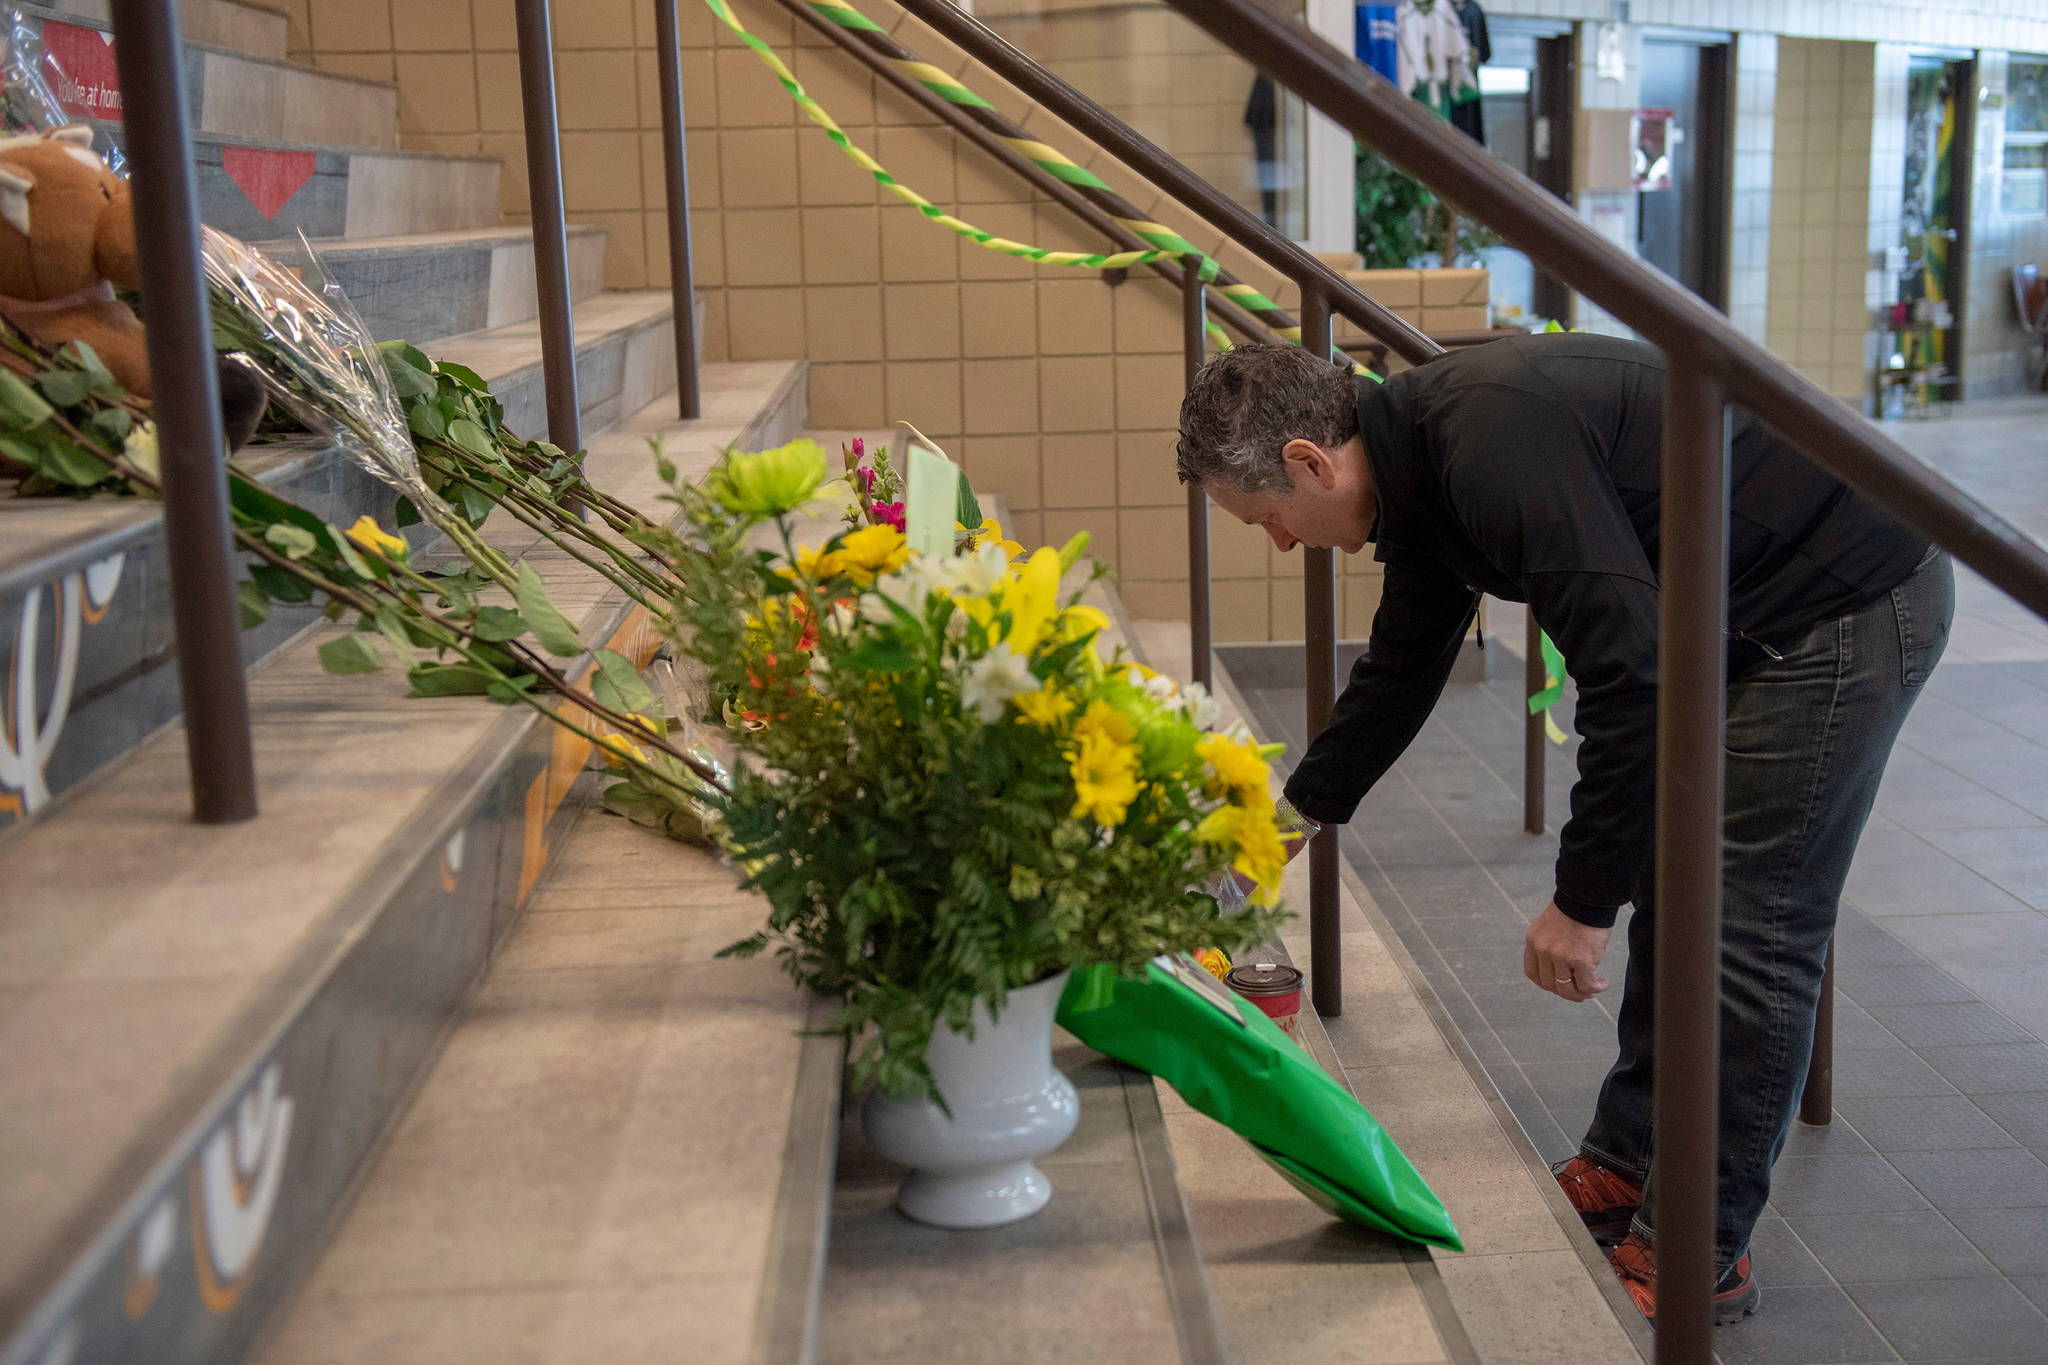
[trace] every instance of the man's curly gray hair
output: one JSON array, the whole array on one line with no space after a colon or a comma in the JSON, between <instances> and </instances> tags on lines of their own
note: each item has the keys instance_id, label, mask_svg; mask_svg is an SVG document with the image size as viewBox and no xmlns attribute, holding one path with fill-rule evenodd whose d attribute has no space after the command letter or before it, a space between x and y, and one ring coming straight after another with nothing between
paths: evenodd
<instances>
[{"instance_id":1,"label":"man's curly gray hair","mask_svg":"<svg viewBox=\"0 0 2048 1365\"><path fill-rule=\"evenodd\" d=\"M1260 343L1240 345L1209 360L1195 375L1180 411L1177 471L1182 484L1212 484L1241 493L1284 496L1293 490L1281 453L1288 440L1306 439L1327 450L1342 445L1358 433L1355 382L1351 375L1293 345Z\"/></svg>"}]
</instances>

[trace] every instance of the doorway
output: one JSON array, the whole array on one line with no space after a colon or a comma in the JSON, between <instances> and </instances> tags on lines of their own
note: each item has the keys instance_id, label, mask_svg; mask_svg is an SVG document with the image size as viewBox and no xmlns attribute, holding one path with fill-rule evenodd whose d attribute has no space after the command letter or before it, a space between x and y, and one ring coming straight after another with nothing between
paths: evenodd
<instances>
[{"instance_id":1,"label":"doorway","mask_svg":"<svg viewBox=\"0 0 2048 1365\"><path fill-rule=\"evenodd\" d=\"M1949 400L1959 396L1968 217L1975 61L1916 55L1909 63L1898 288L1884 348L1885 412L1895 414L1900 407Z\"/></svg>"},{"instance_id":2,"label":"doorway","mask_svg":"<svg viewBox=\"0 0 2048 1365\"><path fill-rule=\"evenodd\" d=\"M1572 113L1576 103L1574 42L1568 25L1511 18L1489 19L1492 53L1478 74L1488 150L1493 156L1561 199L1569 200L1571 191ZM1492 301L1497 321L1516 322L1534 318L1570 321L1571 293L1561 282L1535 268L1524 254L1504 244L1486 248L1480 253L1491 274Z\"/></svg>"},{"instance_id":3,"label":"doorway","mask_svg":"<svg viewBox=\"0 0 2048 1365\"><path fill-rule=\"evenodd\" d=\"M1636 115L1635 178L1638 193L1637 254L1716 308L1726 311L1729 197L1730 46L1725 40L1705 41L1684 37L1646 37L1643 46L1639 108Z\"/></svg>"}]
</instances>

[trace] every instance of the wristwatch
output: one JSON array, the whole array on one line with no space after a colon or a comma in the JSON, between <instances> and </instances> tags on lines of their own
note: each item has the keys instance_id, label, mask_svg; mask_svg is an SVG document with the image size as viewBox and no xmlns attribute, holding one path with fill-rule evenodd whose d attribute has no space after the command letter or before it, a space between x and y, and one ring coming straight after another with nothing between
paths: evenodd
<instances>
[{"instance_id":1,"label":"wristwatch","mask_svg":"<svg viewBox=\"0 0 2048 1365\"><path fill-rule=\"evenodd\" d=\"M1305 841L1312 839L1322 831L1323 824L1305 815L1283 796L1276 801L1276 816L1284 827L1300 833Z\"/></svg>"}]
</instances>

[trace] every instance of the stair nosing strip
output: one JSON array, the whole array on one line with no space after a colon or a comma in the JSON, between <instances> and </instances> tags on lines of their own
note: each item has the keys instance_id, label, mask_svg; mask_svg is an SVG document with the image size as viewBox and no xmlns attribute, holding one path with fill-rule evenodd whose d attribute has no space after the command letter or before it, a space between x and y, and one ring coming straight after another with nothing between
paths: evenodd
<instances>
[{"instance_id":1,"label":"stair nosing strip","mask_svg":"<svg viewBox=\"0 0 2048 1365\"><path fill-rule=\"evenodd\" d=\"M845 1039L823 1032L837 1007L823 997L813 993L808 1000L794 1088L796 1094L787 1126L781 1177L772 1221L763 1292L756 1312L754 1342L750 1358L754 1365L809 1365L815 1356L821 1316L838 1149L846 1049Z\"/></svg>"},{"instance_id":2,"label":"stair nosing strip","mask_svg":"<svg viewBox=\"0 0 2048 1365\"><path fill-rule=\"evenodd\" d=\"M1119 1062L1119 1075L1131 1122L1142 1186L1160 1260L1161 1274L1184 1365L1228 1365L1229 1360L1184 1191L1179 1180L1170 1137L1150 1074Z\"/></svg>"}]
</instances>

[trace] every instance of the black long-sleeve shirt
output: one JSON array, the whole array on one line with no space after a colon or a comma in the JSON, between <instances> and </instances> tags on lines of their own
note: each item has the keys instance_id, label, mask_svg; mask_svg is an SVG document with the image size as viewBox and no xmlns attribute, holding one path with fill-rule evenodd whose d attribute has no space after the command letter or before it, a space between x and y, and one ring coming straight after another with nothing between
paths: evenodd
<instances>
[{"instance_id":1,"label":"black long-sleeve shirt","mask_svg":"<svg viewBox=\"0 0 2048 1365\"><path fill-rule=\"evenodd\" d=\"M1360 431L1379 507L1372 539L1386 576L1367 651L1357 662L1327 729L1315 739L1286 787L1289 800L1311 818L1341 824L1411 742L1442 692L1481 592L1527 605L1558 646L1578 690L1579 772L1557 859L1555 900L1563 912L1586 925L1609 926L1648 866L1653 830L1663 358L1641 343L1585 334L1548 334L1473 347L1359 390ZM1766 646L1792 643L1812 625L1872 601L1911 575L1928 543L1820 469L1761 423L1738 411L1731 446L1730 631Z\"/></svg>"}]
</instances>

